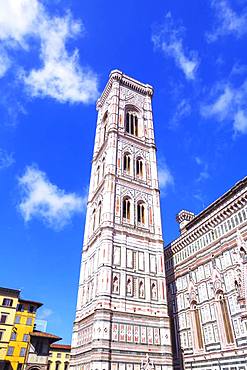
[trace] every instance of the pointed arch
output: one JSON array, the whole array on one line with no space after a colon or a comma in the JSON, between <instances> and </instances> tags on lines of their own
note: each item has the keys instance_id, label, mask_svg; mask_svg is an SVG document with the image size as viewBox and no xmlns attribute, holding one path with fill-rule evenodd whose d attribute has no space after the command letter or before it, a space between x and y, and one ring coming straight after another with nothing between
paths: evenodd
<instances>
[{"instance_id":1,"label":"pointed arch","mask_svg":"<svg viewBox=\"0 0 247 370\"><path fill-rule=\"evenodd\" d=\"M138 200L137 207L137 223L143 225L145 225L147 220L147 218L146 205L144 201L140 200L139 202Z\"/></svg>"},{"instance_id":2,"label":"pointed arch","mask_svg":"<svg viewBox=\"0 0 247 370\"><path fill-rule=\"evenodd\" d=\"M122 204L122 216L124 221L126 222L130 222L131 220L131 198L127 196L126 195L123 199Z\"/></svg>"},{"instance_id":3,"label":"pointed arch","mask_svg":"<svg viewBox=\"0 0 247 370\"><path fill-rule=\"evenodd\" d=\"M123 156L123 167L124 173L128 174L129 176L131 172L131 154L129 152L125 152Z\"/></svg>"},{"instance_id":4,"label":"pointed arch","mask_svg":"<svg viewBox=\"0 0 247 370\"><path fill-rule=\"evenodd\" d=\"M137 156L136 163L136 177L140 179L143 179L144 177L144 162L143 158L139 156L138 158Z\"/></svg>"},{"instance_id":5,"label":"pointed arch","mask_svg":"<svg viewBox=\"0 0 247 370\"><path fill-rule=\"evenodd\" d=\"M134 106L130 106L132 105L125 107L125 131L130 134L134 136L139 136L139 110Z\"/></svg>"}]
</instances>

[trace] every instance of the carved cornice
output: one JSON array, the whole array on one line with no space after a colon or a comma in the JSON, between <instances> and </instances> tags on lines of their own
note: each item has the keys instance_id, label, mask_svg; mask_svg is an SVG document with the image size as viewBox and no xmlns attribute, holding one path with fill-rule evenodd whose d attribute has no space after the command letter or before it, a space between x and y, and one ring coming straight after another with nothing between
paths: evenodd
<instances>
[{"instance_id":1,"label":"carved cornice","mask_svg":"<svg viewBox=\"0 0 247 370\"><path fill-rule=\"evenodd\" d=\"M229 218L233 214L238 210L244 207L247 203L247 176L245 178L237 183L237 184L221 197L214 202L186 225L187 231L181 235L175 240L168 245L165 250L165 257L168 258L175 254L186 246L190 244L201 236L214 229L218 225Z\"/></svg>"},{"instance_id":2,"label":"carved cornice","mask_svg":"<svg viewBox=\"0 0 247 370\"><path fill-rule=\"evenodd\" d=\"M137 92L151 97L153 94L153 88L152 86L148 84L144 84L126 75L122 72L118 70L114 70L109 74L109 79L105 88L100 98L98 99L97 104L97 110L102 107L107 98L108 97L112 87L114 81L118 81L122 86L125 86Z\"/></svg>"}]
</instances>

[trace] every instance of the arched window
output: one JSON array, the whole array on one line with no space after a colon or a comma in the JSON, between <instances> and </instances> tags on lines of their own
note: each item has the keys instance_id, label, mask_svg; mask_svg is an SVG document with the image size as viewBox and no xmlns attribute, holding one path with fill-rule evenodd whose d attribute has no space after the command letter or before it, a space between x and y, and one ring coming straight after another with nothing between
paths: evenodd
<instances>
[{"instance_id":1,"label":"arched window","mask_svg":"<svg viewBox=\"0 0 247 370\"><path fill-rule=\"evenodd\" d=\"M98 166L96 170L95 183L95 189L97 187L99 183L100 173L100 166Z\"/></svg>"},{"instance_id":2,"label":"arched window","mask_svg":"<svg viewBox=\"0 0 247 370\"><path fill-rule=\"evenodd\" d=\"M96 217L96 213L95 208L92 213L92 231L96 230L95 229Z\"/></svg>"},{"instance_id":3,"label":"arched window","mask_svg":"<svg viewBox=\"0 0 247 370\"><path fill-rule=\"evenodd\" d=\"M103 180L105 173L105 158L102 159L101 168L101 177Z\"/></svg>"},{"instance_id":4,"label":"arched window","mask_svg":"<svg viewBox=\"0 0 247 370\"><path fill-rule=\"evenodd\" d=\"M131 163L131 159L130 154L126 153L124 155L123 168L125 173L126 172L128 174L130 174Z\"/></svg>"},{"instance_id":5,"label":"arched window","mask_svg":"<svg viewBox=\"0 0 247 370\"><path fill-rule=\"evenodd\" d=\"M220 295L219 298L221 310L224 326L225 333L226 335L226 339L228 344L234 343L234 341L232 329L231 325L230 320L228 309L225 297L222 295Z\"/></svg>"},{"instance_id":6,"label":"arched window","mask_svg":"<svg viewBox=\"0 0 247 370\"><path fill-rule=\"evenodd\" d=\"M102 131L103 129L102 137L102 141L104 144L106 137L107 130L108 116L108 112L106 111L103 118L102 123Z\"/></svg>"},{"instance_id":7,"label":"arched window","mask_svg":"<svg viewBox=\"0 0 247 370\"><path fill-rule=\"evenodd\" d=\"M203 347L203 339L202 332L201 321L199 311L197 307L196 302L192 302L192 319L194 323L196 334L195 332L196 336L198 349L202 349Z\"/></svg>"},{"instance_id":8,"label":"arched window","mask_svg":"<svg viewBox=\"0 0 247 370\"><path fill-rule=\"evenodd\" d=\"M130 210L131 203L130 202L130 198L124 198L123 201L123 219L124 221L128 221L129 222L131 217Z\"/></svg>"},{"instance_id":9,"label":"arched window","mask_svg":"<svg viewBox=\"0 0 247 370\"><path fill-rule=\"evenodd\" d=\"M137 113L135 112L127 112L126 115L126 132L127 132L132 135L137 136L138 136L138 120Z\"/></svg>"},{"instance_id":10,"label":"arched window","mask_svg":"<svg viewBox=\"0 0 247 370\"><path fill-rule=\"evenodd\" d=\"M144 202L139 202L137 205L137 222L143 224L145 224L145 206Z\"/></svg>"},{"instance_id":11,"label":"arched window","mask_svg":"<svg viewBox=\"0 0 247 370\"><path fill-rule=\"evenodd\" d=\"M102 207L101 200L98 205L98 225L100 225L101 221L101 213Z\"/></svg>"},{"instance_id":12,"label":"arched window","mask_svg":"<svg viewBox=\"0 0 247 370\"><path fill-rule=\"evenodd\" d=\"M141 158L137 158L136 163L136 176L139 178L143 178L143 160Z\"/></svg>"}]
</instances>

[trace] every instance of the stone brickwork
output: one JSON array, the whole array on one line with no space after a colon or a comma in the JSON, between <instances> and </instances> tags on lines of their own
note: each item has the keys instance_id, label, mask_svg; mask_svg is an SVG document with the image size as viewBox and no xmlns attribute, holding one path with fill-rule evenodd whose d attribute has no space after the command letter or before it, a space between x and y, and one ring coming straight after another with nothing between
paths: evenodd
<instances>
[{"instance_id":1,"label":"stone brickwork","mask_svg":"<svg viewBox=\"0 0 247 370\"><path fill-rule=\"evenodd\" d=\"M165 271L160 210L160 203L151 101L153 92L152 87L141 83L117 71L113 71L102 95L97 104L98 115L86 220L76 315L73 332L70 368L77 370L139 370L143 369L172 370L172 361L170 337L170 329L167 309Z\"/></svg>"},{"instance_id":2,"label":"stone brickwork","mask_svg":"<svg viewBox=\"0 0 247 370\"><path fill-rule=\"evenodd\" d=\"M247 370L247 364L247 178L244 178L226 193L198 215L196 216L190 212L181 211L176 219L180 224L181 235L165 249L165 253L168 299L171 322L174 362L174 369L232 370Z\"/></svg>"}]
</instances>

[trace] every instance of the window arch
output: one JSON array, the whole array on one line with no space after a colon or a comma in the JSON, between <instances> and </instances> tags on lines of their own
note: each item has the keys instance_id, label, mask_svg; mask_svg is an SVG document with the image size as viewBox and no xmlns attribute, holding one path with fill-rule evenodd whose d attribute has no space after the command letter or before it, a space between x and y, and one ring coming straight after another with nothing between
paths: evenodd
<instances>
[{"instance_id":1,"label":"window arch","mask_svg":"<svg viewBox=\"0 0 247 370\"><path fill-rule=\"evenodd\" d=\"M131 170L131 155L129 153L125 153L123 159L123 169L125 173L130 174Z\"/></svg>"},{"instance_id":2,"label":"window arch","mask_svg":"<svg viewBox=\"0 0 247 370\"><path fill-rule=\"evenodd\" d=\"M95 228L96 224L95 226L96 220L96 213L95 208L92 213L92 232L94 232Z\"/></svg>"},{"instance_id":3,"label":"window arch","mask_svg":"<svg viewBox=\"0 0 247 370\"><path fill-rule=\"evenodd\" d=\"M130 222L131 216L131 201L129 197L125 197L123 200L123 220L129 222Z\"/></svg>"},{"instance_id":4,"label":"window arch","mask_svg":"<svg viewBox=\"0 0 247 370\"><path fill-rule=\"evenodd\" d=\"M119 281L118 276L115 275L113 279L113 293L119 293Z\"/></svg>"},{"instance_id":5,"label":"window arch","mask_svg":"<svg viewBox=\"0 0 247 370\"><path fill-rule=\"evenodd\" d=\"M102 209L102 205L101 200L98 205L98 225L100 225L101 221L101 215Z\"/></svg>"},{"instance_id":6,"label":"window arch","mask_svg":"<svg viewBox=\"0 0 247 370\"><path fill-rule=\"evenodd\" d=\"M102 143L104 143L106 138L107 129L108 119L108 111L106 111L103 117L102 124L102 131L103 129L102 136Z\"/></svg>"},{"instance_id":7,"label":"window arch","mask_svg":"<svg viewBox=\"0 0 247 370\"><path fill-rule=\"evenodd\" d=\"M130 135L138 136L139 132L138 131L138 116L136 111L127 111L126 116L126 123L125 128L127 133L132 134Z\"/></svg>"},{"instance_id":8,"label":"window arch","mask_svg":"<svg viewBox=\"0 0 247 370\"><path fill-rule=\"evenodd\" d=\"M144 166L143 159L140 157L139 156L136 160L136 174L137 178L141 178L141 180L144 176Z\"/></svg>"},{"instance_id":9,"label":"window arch","mask_svg":"<svg viewBox=\"0 0 247 370\"><path fill-rule=\"evenodd\" d=\"M95 188L98 186L100 177L100 166L98 165L96 170L95 179Z\"/></svg>"},{"instance_id":10,"label":"window arch","mask_svg":"<svg viewBox=\"0 0 247 370\"><path fill-rule=\"evenodd\" d=\"M102 160L101 165L101 177L103 180L105 173L105 156Z\"/></svg>"},{"instance_id":11,"label":"window arch","mask_svg":"<svg viewBox=\"0 0 247 370\"><path fill-rule=\"evenodd\" d=\"M137 222L143 225L145 225L146 221L146 216L145 203L143 201L139 201L141 202L138 202L137 207Z\"/></svg>"}]
</instances>

